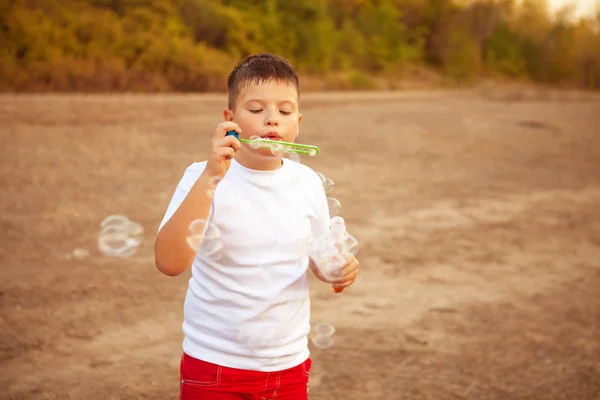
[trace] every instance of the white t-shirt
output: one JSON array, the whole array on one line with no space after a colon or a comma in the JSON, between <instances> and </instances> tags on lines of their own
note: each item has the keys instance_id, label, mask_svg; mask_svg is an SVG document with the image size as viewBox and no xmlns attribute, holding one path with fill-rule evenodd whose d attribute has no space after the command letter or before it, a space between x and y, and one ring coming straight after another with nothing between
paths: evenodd
<instances>
[{"instance_id":1,"label":"white t-shirt","mask_svg":"<svg viewBox=\"0 0 600 400\"><path fill-rule=\"evenodd\" d=\"M314 237L319 236L329 229L330 219L326 196L319 176L307 166L285 159L282 167L273 171L250 170L232 159L230 168L216 189L208 220L220 230L221 250L207 256L201 247L192 264L192 273L184 305L183 350L192 357L227 367L260 371L277 371L293 367L305 361L309 355L307 335L310 329L310 305L307 277L308 258L305 245ZM179 183L159 228L163 226L178 208L206 166L206 162L190 164Z\"/></svg>"}]
</instances>

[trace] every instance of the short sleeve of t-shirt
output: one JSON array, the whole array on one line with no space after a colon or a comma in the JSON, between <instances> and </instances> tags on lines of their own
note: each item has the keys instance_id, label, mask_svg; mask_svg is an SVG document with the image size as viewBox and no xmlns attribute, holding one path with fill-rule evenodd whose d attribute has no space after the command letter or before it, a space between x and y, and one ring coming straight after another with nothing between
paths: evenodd
<instances>
[{"instance_id":1,"label":"short sleeve of t-shirt","mask_svg":"<svg viewBox=\"0 0 600 400\"><path fill-rule=\"evenodd\" d=\"M182 177L177 186L168 206L165 214L159 226L158 232L177 210L184 200L191 189L206 167L206 161L203 162L194 163L187 167Z\"/></svg>"}]
</instances>

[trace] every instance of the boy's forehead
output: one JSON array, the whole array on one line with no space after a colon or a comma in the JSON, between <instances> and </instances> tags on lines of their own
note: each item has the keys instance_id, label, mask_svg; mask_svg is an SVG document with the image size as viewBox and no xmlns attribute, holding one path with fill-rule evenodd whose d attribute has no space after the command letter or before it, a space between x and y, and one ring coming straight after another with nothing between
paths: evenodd
<instances>
[{"instance_id":1,"label":"boy's forehead","mask_svg":"<svg viewBox=\"0 0 600 400\"><path fill-rule=\"evenodd\" d=\"M255 99L256 100L290 101L296 103L298 102L298 94L297 90L293 84L287 82L283 82L275 80L269 80L271 81L259 82L249 82L243 85L242 86L238 94L238 100L247 101Z\"/></svg>"}]
</instances>

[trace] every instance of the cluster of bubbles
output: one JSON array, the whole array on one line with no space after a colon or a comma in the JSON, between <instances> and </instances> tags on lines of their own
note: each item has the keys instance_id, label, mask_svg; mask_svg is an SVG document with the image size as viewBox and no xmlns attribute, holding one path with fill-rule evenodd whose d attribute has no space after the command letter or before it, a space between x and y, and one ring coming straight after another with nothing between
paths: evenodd
<instances>
[{"instance_id":1,"label":"cluster of bubbles","mask_svg":"<svg viewBox=\"0 0 600 400\"><path fill-rule=\"evenodd\" d=\"M330 217L340 216L342 207L339 200L335 198L331 197L327 197L327 201L329 210ZM317 174L321 180L325 193L327 194L333 191L335 185L334 184L333 180L324 176L321 172L317 173Z\"/></svg>"},{"instance_id":2,"label":"cluster of bubbles","mask_svg":"<svg viewBox=\"0 0 600 400\"><path fill-rule=\"evenodd\" d=\"M335 332L335 328L331 324L323 322L320 322L314 326L312 332L310 336L311 341L314 346L322 349L326 349L334 345L334 340L332 337Z\"/></svg>"},{"instance_id":3,"label":"cluster of bubbles","mask_svg":"<svg viewBox=\"0 0 600 400\"><path fill-rule=\"evenodd\" d=\"M126 217L122 215L110 215L103 220L100 224L100 230L97 241L100 252L106 256L111 257L117 257L124 258L132 256L138 249L143 239L144 229L140 224L130 220Z\"/></svg>"},{"instance_id":4,"label":"cluster of bubbles","mask_svg":"<svg viewBox=\"0 0 600 400\"><path fill-rule=\"evenodd\" d=\"M270 148L272 154L276 156L281 155L285 153L293 153L294 155L299 157L297 153L291 151L287 151L285 145L268 140L269 139L262 138L256 135L250 137L251 143L250 141L249 145L252 149L265 148ZM318 152L314 149L309 149L309 156L315 156Z\"/></svg>"}]
</instances>

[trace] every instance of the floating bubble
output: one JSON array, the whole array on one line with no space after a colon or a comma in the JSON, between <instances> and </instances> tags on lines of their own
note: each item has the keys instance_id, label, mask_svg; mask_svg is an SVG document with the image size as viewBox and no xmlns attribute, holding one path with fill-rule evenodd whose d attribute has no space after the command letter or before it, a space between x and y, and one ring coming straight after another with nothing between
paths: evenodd
<instances>
[{"instance_id":1,"label":"floating bubble","mask_svg":"<svg viewBox=\"0 0 600 400\"><path fill-rule=\"evenodd\" d=\"M317 335L311 338L312 342L316 347L323 349L326 349L331 347L332 345L333 347L334 342L333 338L329 335Z\"/></svg>"},{"instance_id":2,"label":"floating bubble","mask_svg":"<svg viewBox=\"0 0 600 400\"><path fill-rule=\"evenodd\" d=\"M193 251L197 252L200 246L202 239L203 235L199 234L195 234L197 235L190 235L186 237L186 241L188 245Z\"/></svg>"},{"instance_id":3,"label":"floating bubble","mask_svg":"<svg viewBox=\"0 0 600 400\"><path fill-rule=\"evenodd\" d=\"M191 234L186 237L186 242L191 249L196 252L200 251L207 256L215 255L223 247L220 238L221 234L219 229L214 223L208 223L202 219L198 219L191 222L188 228Z\"/></svg>"},{"instance_id":4,"label":"floating bubble","mask_svg":"<svg viewBox=\"0 0 600 400\"><path fill-rule=\"evenodd\" d=\"M260 146L261 148L261 143L258 142L258 140L262 140L259 136L255 135L254 135L250 137L250 140L255 141L248 144L253 149L258 149Z\"/></svg>"},{"instance_id":5,"label":"floating bubble","mask_svg":"<svg viewBox=\"0 0 600 400\"><path fill-rule=\"evenodd\" d=\"M330 193L334 188L334 183L331 179L326 177L321 173L317 173L317 174L321 180L325 193Z\"/></svg>"},{"instance_id":6,"label":"floating bubble","mask_svg":"<svg viewBox=\"0 0 600 400\"><path fill-rule=\"evenodd\" d=\"M130 222L128 218L122 215L111 215L107 217L100 223L100 228L101 232L106 229L118 229Z\"/></svg>"},{"instance_id":7,"label":"floating bubble","mask_svg":"<svg viewBox=\"0 0 600 400\"><path fill-rule=\"evenodd\" d=\"M206 228L204 234L205 239L210 240L216 240L220 238L221 234L220 229L213 223L209 223Z\"/></svg>"},{"instance_id":8,"label":"floating bubble","mask_svg":"<svg viewBox=\"0 0 600 400\"><path fill-rule=\"evenodd\" d=\"M206 225L206 221L203 219L198 219L193 221L189 224L188 229L192 235L203 235Z\"/></svg>"},{"instance_id":9,"label":"floating bubble","mask_svg":"<svg viewBox=\"0 0 600 400\"><path fill-rule=\"evenodd\" d=\"M289 151L284 153L284 157L298 163L301 163L301 158L299 154L291 151Z\"/></svg>"},{"instance_id":10,"label":"floating bubble","mask_svg":"<svg viewBox=\"0 0 600 400\"><path fill-rule=\"evenodd\" d=\"M314 330L315 335L326 335L330 336L334 334L335 332L335 328L331 324L323 322L320 322L313 327L313 332Z\"/></svg>"},{"instance_id":11,"label":"floating bubble","mask_svg":"<svg viewBox=\"0 0 600 400\"><path fill-rule=\"evenodd\" d=\"M351 235L348 234L345 241L344 246L346 252L355 256L358 252L359 247L357 239Z\"/></svg>"},{"instance_id":12,"label":"floating bubble","mask_svg":"<svg viewBox=\"0 0 600 400\"><path fill-rule=\"evenodd\" d=\"M223 246L220 240L221 235L220 230L215 224L209 223L206 228L203 239L201 245L201 250L205 255L210 256L216 254Z\"/></svg>"},{"instance_id":13,"label":"floating bubble","mask_svg":"<svg viewBox=\"0 0 600 400\"><path fill-rule=\"evenodd\" d=\"M107 235L118 234L123 233L123 226L110 225L103 228L101 229L100 234L101 235Z\"/></svg>"},{"instance_id":14,"label":"floating bubble","mask_svg":"<svg viewBox=\"0 0 600 400\"><path fill-rule=\"evenodd\" d=\"M131 221L130 221L124 226L122 231L131 237L135 239L139 239L143 236L144 230L141 224Z\"/></svg>"},{"instance_id":15,"label":"floating bubble","mask_svg":"<svg viewBox=\"0 0 600 400\"><path fill-rule=\"evenodd\" d=\"M324 182L323 181L323 185L325 192L326 193L330 193L334 188L334 182L330 178L326 178Z\"/></svg>"},{"instance_id":16,"label":"floating bubble","mask_svg":"<svg viewBox=\"0 0 600 400\"><path fill-rule=\"evenodd\" d=\"M283 145L277 143L273 143L271 144L270 145L271 153L276 156L282 155L284 153L284 149Z\"/></svg>"},{"instance_id":17,"label":"floating bubble","mask_svg":"<svg viewBox=\"0 0 600 400\"><path fill-rule=\"evenodd\" d=\"M111 215L103 220L100 224L100 233L98 237L98 248L104 255L112 257L128 257L134 254L141 243L143 239L144 230L141 224L131 221L126 217L122 215Z\"/></svg>"},{"instance_id":18,"label":"floating bubble","mask_svg":"<svg viewBox=\"0 0 600 400\"><path fill-rule=\"evenodd\" d=\"M335 217L340 215L342 206L339 200L335 198L332 198L328 197L327 199L330 217Z\"/></svg>"},{"instance_id":19,"label":"floating bubble","mask_svg":"<svg viewBox=\"0 0 600 400\"><path fill-rule=\"evenodd\" d=\"M141 241L131 237L124 233L112 233L98 236L98 245L99 249L104 255L112 257L129 257L135 253Z\"/></svg>"}]
</instances>

